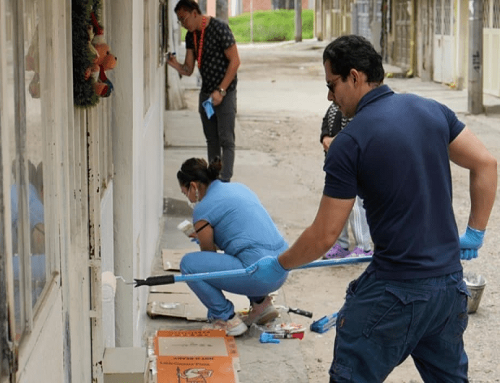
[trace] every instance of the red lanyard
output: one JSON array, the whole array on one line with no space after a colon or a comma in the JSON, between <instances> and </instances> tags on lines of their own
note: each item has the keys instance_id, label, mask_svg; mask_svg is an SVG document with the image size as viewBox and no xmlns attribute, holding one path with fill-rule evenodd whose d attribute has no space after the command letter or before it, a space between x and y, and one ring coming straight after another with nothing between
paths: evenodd
<instances>
[{"instance_id":1,"label":"red lanyard","mask_svg":"<svg viewBox=\"0 0 500 383\"><path fill-rule=\"evenodd\" d=\"M197 45L196 33L194 33L194 40L195 52L197 49L197 56L198 68L201 69L202 58L202 54L204 38L205 31L207 18L204 15L202 18L202 28L200 37L199 41L200 45L198 50L197 47L198 43Z\"/></svg>"}]
</instances>

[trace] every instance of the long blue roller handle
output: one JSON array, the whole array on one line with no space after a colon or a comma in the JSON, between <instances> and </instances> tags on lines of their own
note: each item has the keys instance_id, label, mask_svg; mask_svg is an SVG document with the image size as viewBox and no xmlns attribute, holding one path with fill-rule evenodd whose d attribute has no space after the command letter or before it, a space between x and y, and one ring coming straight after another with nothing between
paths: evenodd
<instances>
[{"instance_id":1,"label":"long blue roller handle","mask_svg":"<svg viewBox=\"0 0 500 383\"><path fill-rule=\"evenodd\" d=\"M230 277L237 277L251 274L255 271L250 272L245 269L238 269L236 270L231 270L215 272L210 272L182 275L165 275L149 277L145 279L134 279L135 283L135 287L147 285L148 286L171 284L178 282L186 282L203 280ZM334 266L352 264L372 261L372 257L368 256L363 257L344 258L336 259L331 259L315 261L301 266L295 269L304 269L316 267Z\"/></svg>"}]
</instances>

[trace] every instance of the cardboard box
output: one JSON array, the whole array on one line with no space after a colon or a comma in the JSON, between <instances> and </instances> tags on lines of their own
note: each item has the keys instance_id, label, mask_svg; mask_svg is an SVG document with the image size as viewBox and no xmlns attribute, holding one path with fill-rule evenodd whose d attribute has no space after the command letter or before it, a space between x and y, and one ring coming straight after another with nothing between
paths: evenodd
<instances>
[{"instance_id":1,"label":"cardboard box","mask_svg":"<svg viewBox=\"0 0 500 383\"><path fill-rule=\"evenodd\" d=\"M158 383L177 382L192 382L237 383L238 379L237 370L239 366L239 358L234 338L226 336L223 330L189 330L187 331L158 331L155 340L155 353L157 357Z\"/></svg>"},{"instance_id":2,"label":"cardboard box","mask_svg":"<svg viewBox=\"0 0 500 383\"><path fill-rule=\"evenodd\" d=\"M150 288L147 305L147 312L150 317L161 316L179 317L194 321L207 321L207 309L193 292L189 288L185 282L175 283L175 284L159 286L154 286ZM241 311L249 308L249 302L246 296L224 292L227 298L232 302L236 311Z\"/></svg>"},{"instance_id":3,"label":"cardboard box","mask_svg":"<svg viewBox=\"0 0 500 383\"><path fill-rule=\"evenodd\" d=\"M180 271L179 265L182 258L186 253L192 252L199 251L199 246L191 248L177 249L162 249L162 261L163 269L167 271Z\"/></svg>"}]
</instances>

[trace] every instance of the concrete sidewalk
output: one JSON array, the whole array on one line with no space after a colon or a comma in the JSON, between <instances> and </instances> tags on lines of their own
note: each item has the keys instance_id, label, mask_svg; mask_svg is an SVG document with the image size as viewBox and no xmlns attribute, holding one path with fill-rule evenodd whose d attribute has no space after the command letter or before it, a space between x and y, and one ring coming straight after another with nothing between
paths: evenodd
<instances>
[{"instance_id":1,"label":"concrete sidewalk","mask_svg":"<svg viewBox=\"0 0 500 383\"><path fill-rule=\"evenodd\" d=\"M183 219L191 219L192 211L187 205L185 196L181 192L175 176L182 162L191 157L206 157L206 144L202 132L201 122L197 111L187 109L178 111L165 111L164 197L165 203L161 241L159 248L182 249L192 245L176 227ZM279 344L261 344L254 334L248 333L236 339L240 360L239 381L243 383L285 382L308 383L307 370L300 349L296 343L283 341ZM246 171L238 173L238 182L259 182L256 178L262 179L263 187L278 188L286 182L286 175L280 178L271 173L267 173L266 169L273 160L269 154L246 146L238 120L236 127L237 143L237 167ZM449 106L459 114L467 114L467 92L454 90L444 85L431 82L423 82L418 78L406 79L396 77L387 79L386 83L398 92L411 92L435 99ZM246 46L239 47L241 55L252 54L252 49L280 49L287 54L295 54L309 50L320 58L325 42L307 41L303 44L283 43L280 48L275 44L263 45L258 47ZM156 329L186 329L201 328L203 323L163 317L148 320L148 333L153 334ZM477 116L481 120L500 117L500 99L485 95L484 102L488 115ZM313 104L319 88L315 85L310 87L304 86L301 89L303 100L309 100ZM274 88L271 82L258 82L260 94L272 94ZM241 110L250 110L257 102L261 108L265 108L262 104L270 101L259 97L250 97L252 105L244 105ZM197 89L196 76L180 80L187 89ZM152 268L152 274L163 274L161 264L161 250ZM284 293L279 290L276 304L287 305ZM288 322L293 320L289 314L282 313L281 321ZM387 65L386 72L398 73L399 69ZM275 118L285 118L286 111L280 111ZM238 97L238 105L245 101L245 97ZM321 111L325 110L323 105L317 106L311 105ZM321 77L317 82L325 82Z\"/></svg>"}]
</instances>

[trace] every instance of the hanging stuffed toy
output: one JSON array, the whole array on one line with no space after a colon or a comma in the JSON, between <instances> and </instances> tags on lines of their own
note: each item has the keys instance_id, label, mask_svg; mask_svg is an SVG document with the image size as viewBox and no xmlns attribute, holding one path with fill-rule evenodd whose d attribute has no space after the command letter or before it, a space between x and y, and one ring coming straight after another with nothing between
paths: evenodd
<instances>
[{"instance_id":1,"label":"hanging stuffed toy","mask_svg":"<svg viewBox=\"0 0 500 383\"><path fill-rule=\"evenodd\" d=\"M113 85L106 75L106 71L113 69L117 63L117 58L111 53L109 45L104 41L104 30L99 24L96 16L94 12L92 12L91 17L93 28L94 37L92 39L92 45L97 54L91 69L91 75L95 78L94 88L97 95L103 97L108 97L111 93L113 89Z\"/></svg>"},{"instance_id":2,"label":"hanging stuffed toy","mask_svg":"<svg viewBox=\"0 0 500 383\"><path fill-rule=\"evenodd\" d=\"M73 52L73 90L75 106L85 108L94 106L99 103L100 97L108 97L113 90L113 86L106 75L106 71L113 69L116 66L117 60L104 40L104 30L100 22L100 16L102 9L102 0L72 0L72 30Z\"/></svg>"},{"instance_id":3,"label":"hanging stuffed toy","mask_svg":"<svg viewBox=\"0 0 500 383\"><path fill-rule=\"evenodd\" d=\"M109 47L106 43L95 45L98 55L98 59L96 65L98 68L98 77L94 85L96 94L102 97L108 97L111 93L113 89L113 86L111 82L107 77L105 71L115 68L117 62L117 58L112 54L110 52Z\"/></svg>"}]
</instances>

